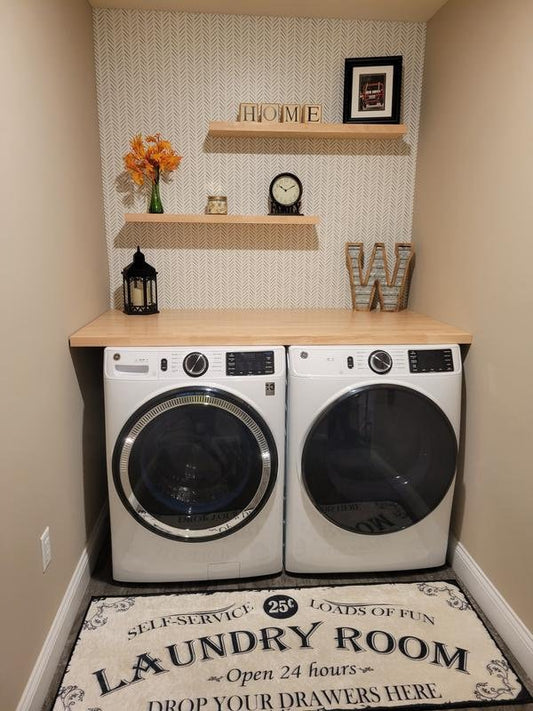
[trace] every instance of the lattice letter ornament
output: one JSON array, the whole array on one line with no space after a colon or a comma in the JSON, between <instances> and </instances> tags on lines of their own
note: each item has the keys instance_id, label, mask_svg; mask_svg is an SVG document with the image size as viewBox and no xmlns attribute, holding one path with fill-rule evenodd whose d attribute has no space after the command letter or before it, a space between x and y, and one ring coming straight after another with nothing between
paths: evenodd
<instances>
[{"instance_id":1,"label":"lattice letter ornament","mask_svg":"<svg viewBox=\"0 0 533 711\"><path fill-rule=\"evenodd\" d=\"M350 277L352 304L353 310L366 311L379 308L384 311L400 311L407 307L408 294L412 269L414 265L414 252L410 243L395 243L395 250L396 259L392 278L390 278L384 243L375 243L366 273L364 273L364 252L363 243L346 243L346 262Z\"/></svg>"}]
</instances>

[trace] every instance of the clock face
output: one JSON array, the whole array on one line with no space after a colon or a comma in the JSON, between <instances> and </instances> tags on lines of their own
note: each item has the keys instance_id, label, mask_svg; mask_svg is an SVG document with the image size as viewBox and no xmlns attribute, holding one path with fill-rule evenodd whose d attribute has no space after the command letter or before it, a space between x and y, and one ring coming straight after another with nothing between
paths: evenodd
<instances>
[{"instance_id":1,"label":"clock face","mask_svg":"<svg viewBox=\"0 0 533 711\"><path fill-rule=\"evenodd\" d=\"M274 201L280 205L287 207L293 205L300 199L302 192L302 187L298 178L290 173L284 173L275 177L271 184L270 189L271 196Z\"/></svg>"}]
</instances>

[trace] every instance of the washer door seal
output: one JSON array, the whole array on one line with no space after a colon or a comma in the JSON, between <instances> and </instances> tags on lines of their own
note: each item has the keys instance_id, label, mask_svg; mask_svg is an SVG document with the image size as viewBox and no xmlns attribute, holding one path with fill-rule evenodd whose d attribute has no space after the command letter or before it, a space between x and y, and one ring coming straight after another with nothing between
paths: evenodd
<instances>
[{"instance_id":1,"label":"washer door seal","mask_svg":"<svg viewBox=\"0 0 533 711\"><path fill-rule=\"evenodd\" d=\"M112 458L113 479L118 494L125 507L138 522L158 535L177 540L190 542L211 540L231 534L251 521L268 500L277 476L278 458L273 436L261 416L245 401L220 389L200 386L170 390L146 402L125 423L116 441Z\"/></svg>"},{"instance_id":2,"label":"washer door seal","mask_svg":"<svg viewBox=\"0 0 533 711\"><path fill-rule=\"evenodd\" d=\"M449 419L433 400L411 388L392 384L377 384L352 390L336 400L320 413L311 426L305 441L301 461L303 482L311 502L322 515L340 528L360 534L377 535L397 532L418 523L437 507L453 483L457 458L457 439Z\"/></svg>"}]
</instances>

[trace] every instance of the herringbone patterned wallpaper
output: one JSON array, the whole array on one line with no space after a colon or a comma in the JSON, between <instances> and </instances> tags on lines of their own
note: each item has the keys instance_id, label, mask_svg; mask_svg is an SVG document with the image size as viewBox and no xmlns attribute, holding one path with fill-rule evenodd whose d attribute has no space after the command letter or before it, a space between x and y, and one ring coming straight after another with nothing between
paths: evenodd
<instances>
[{"instance_id":1,"label":"herringbone patterned wallpaper","mask_svg":"<svg viewBox=\"0 0 533 711\"><path fill-rule=\"evenodd\" d=\"M425 33L425 24L193 14L159 11L94 9L94 24L105 216L111 287L110 306L121 308L121 273L138 243L158 272L159 308L350 308L349 280L344 261L344 242L364 241L368 254L374 241L384 241L392 258L394 241L410 241ZM344 58L385 55L403 54L402 121L410 127L405 141L208 138L208 120L235 120L241 101L323 104L325 122L342 122ZM147 196L133 193L131 181L123 174L122 156L127 152L129 139L135 134L160 131L184 158L179 168L161 188L165 212L203 213L207 194L217 185L228 198L229 212L237 214L267 214L267 190L272 177L283 170L297 173L303 184L303 213L320 215L320 226L285 227L212 225L124 225L124 212L146 212Z\"/></svg>"}]
</instances>

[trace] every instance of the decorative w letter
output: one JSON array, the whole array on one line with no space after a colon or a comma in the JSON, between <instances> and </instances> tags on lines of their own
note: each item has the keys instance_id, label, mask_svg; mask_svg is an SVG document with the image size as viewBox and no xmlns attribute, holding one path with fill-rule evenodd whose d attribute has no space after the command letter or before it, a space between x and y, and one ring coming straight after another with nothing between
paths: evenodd
<instances>
[{"instance_id":1,"label":"decorative w letter","mask_svg":"<svg viewBox=\"0 0 533 711\"><path fill-rule=\"evenodd\" d=\"M412 269L414 265L414 252L410 243L395 243L395 250L396 259L392 278L390 278L384 243L375 243L366 273L364 275L364 252L363 243L346 243L346 262L350 277L352 304L353 310L366 311L379 308L384 311L400 311L407 307L408 294Z\"/></svg>"}]
</instances>

